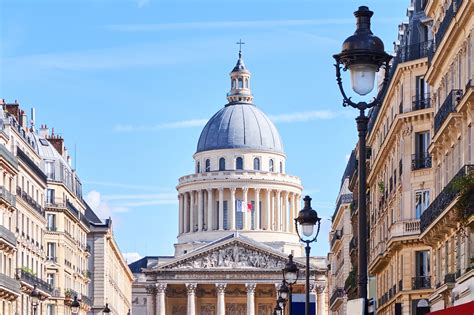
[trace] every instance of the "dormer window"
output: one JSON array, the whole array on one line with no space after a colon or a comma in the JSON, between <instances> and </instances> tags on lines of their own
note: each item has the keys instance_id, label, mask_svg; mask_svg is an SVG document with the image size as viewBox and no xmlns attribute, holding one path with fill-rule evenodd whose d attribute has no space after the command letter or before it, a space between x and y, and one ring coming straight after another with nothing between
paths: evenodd
<instances>
[{"instance_id":1,"label":"dormer window","mask_svg":"<svg viewBox=\"0 0 474 315\"><path fill-rule=\"evenodd\" d=\"M254 158L254 170L259 171L260 169L260 159L258 158Z\"/></svg>"},{"instance_id":2,"label":"dormer window","mask_svg":"<svg viewBox=\"0 0 474 315\"><path fill-rule=\"evenodd\" d=\"M219 171L224 171L225 169L225 157L224 159L223 157L219 159Z\"/></svg>"},{"instance_id":3,"label":"dormer window","mask_svg":"<svg viewBox=\"0 0 474 315\"><path fill-rule=\"evenodd\" d=\"M237 157L236 162L236 170L243 170L243 161L242 157Z\"/></svg>"}]
</instances>

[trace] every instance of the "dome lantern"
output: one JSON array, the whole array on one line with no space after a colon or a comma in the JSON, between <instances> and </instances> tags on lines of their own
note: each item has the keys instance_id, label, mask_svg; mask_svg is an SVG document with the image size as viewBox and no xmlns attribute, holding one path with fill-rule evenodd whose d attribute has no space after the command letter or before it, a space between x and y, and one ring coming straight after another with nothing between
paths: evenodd
<instances>
[{"instance_id":1,"label":"dome lantern","mask_svg":"<svg viewBox=\"0 0 474 315\"><path fill-rule=\"evenodd\" d=\"M229 93L227 93L227 98L229 103L253 103L253 96L250 89L250 81L251 73L247 69L245 65L242 57L242 53L241 46L246 43L240 41L236 43L240 45L239 52L239 57L235 66L230 74L231 82L231 89Z\"/></svg>"}]
</instances>

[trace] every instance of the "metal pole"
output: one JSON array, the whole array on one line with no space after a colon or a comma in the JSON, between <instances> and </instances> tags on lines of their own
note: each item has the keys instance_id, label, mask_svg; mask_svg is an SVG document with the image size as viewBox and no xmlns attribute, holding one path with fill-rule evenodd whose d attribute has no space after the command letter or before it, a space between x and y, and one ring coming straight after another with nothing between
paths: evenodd
<instances>
[{"instance_id":1,"label":"metal pole","mask_svg":"<svg viewBox=\"0 0 474 315\"><path fill-rule=\"evenodd\" d=\"M360 110L360 115L356 119L359 138L359 158L358 169L359 175L358 208L358 259L358 269L359 279L358 283L359 297L364 300L364 314L367 314L367 286L368 282L367 269L367 227L366 194L367 187L366 186L366 137L368 129L368 118L365 114L364 110Z\"/></svg>"},{"instance_id":2,"label":"metal pole","mask_svg":"<svg viewBox=\"0 0 474 315\"><path fill-rule=\"evenodd\" d=\"M305 315L309 315L310 313L310 290L309 292L310 274L309 262L310 254L310 249L309 242L306 242L305 253L306 251L306 285L305 290L306 288L305 308Z\"/></svg>"},{"instance_id":3,"label":"metal pole","mask_svg":"<svg viewBox=\"0 0 474 315\"><path fill-rule=\"evenodd\" d=\"M289 285L289 289L288 304L288 315L292 315L292 285Z\"/></svg>"}]
</instances>

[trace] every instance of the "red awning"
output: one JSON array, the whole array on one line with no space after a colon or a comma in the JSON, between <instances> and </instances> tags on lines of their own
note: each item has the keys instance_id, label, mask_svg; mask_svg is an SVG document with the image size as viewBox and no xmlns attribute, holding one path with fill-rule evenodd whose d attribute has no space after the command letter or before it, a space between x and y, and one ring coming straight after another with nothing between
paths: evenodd
<instances>
[{"instance_id":1,"label":"red awning","mask_svg":"<svg viewBox=\"0 0 474 315\"><path fill-rule=\"evenodd\" d=\"M455 306L442 310L432 312L425 314L428 315L474 315L474 301Z\"/></svg>"}]
</instances>

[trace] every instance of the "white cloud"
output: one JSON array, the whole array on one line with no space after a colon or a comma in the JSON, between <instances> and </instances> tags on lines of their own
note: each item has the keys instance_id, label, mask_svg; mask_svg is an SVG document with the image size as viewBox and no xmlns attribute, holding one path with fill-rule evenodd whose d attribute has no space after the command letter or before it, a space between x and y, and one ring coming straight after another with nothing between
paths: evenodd
<instances>
[{"instance_id":1,"label":"white cloud","mask_svg":"<svg viewBox=\"0 0 474 315\"><path fill-rule=\"evenodd\" d=\"M151 0L136 0L136 3L139 8L142 8L149 5L151 2Z\"/></svg>"},{"instance_id":2,"label":"white cloud","mask_svg":"<svg viewBox=\"0 0 474 315\"><path fill-rule=\"evenodd\" d=\"M303 19L273 20L252 20L230 21L211 21L189 22L167 23L143 24L118 24L106 25L105 28L113 31L128 32L151 32L162 31L207 29L238 29L249 28L253 29L260 28L290 27L307 26L330 25L353 24L353 18L345 18L341 19L331 18L326 19ZM373 20L389 23L399 21L394 18L381 18Z\"/></svg>"},{"instance_id":3,"label":"white cloud","mask_svg":"<svg viewBox=\"0 0 474 315\"><path fill-rule=\"evenodd\" d=\"M129 264L138 260L144 257L137 252L127 252L122 254L127 263Z\"/></svg>"},{"instance_id":4,"label":"white cloud","mask_svg":"<svg viewBox=\"0 0 474 315\"><path fill-rule=\"evenodd\" d=\"M98 191L92 190L85 196L85 200L100 219L104 219L108 218L112 216L112 210L110 206L107 202L103 200L101 195Z\"/></svg>"},{"instance_id":5,"label":"white cloud","mask_svg":"<svg viewBox=\"0 0 474 315\"><path fill-rule=\"evenodd\" d=\"M167 123L163 123L154 125L134 125L126 124L128 125L119 124L115 125L113 129L116 132L137 132L154 131L166 129L178 129L187 128L200 127L204 126L208 119L191 119L189 120L185 120Z\"/></svg>"},{"instance_id":6,"label":"white cloud","mask_svg":"<svg viewBox=\"0 0 474 315\"><path fill-rule=\"evenodd\" d=\"M296 112L274 115L268 115L273 122L278 123L304 122L316 120L323 120L332 119L336 117L338 113L330 110L316 110L312 111L300 112Z\"/></svg>"}]
</instances>

